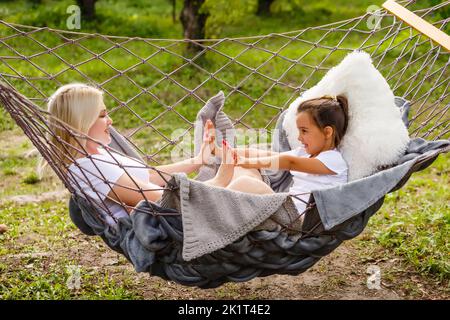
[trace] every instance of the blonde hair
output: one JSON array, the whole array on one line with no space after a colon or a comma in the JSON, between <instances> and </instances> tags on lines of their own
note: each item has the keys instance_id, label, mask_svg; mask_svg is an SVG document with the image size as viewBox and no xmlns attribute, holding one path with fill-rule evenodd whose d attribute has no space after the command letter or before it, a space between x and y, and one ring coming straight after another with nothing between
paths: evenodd
<instances>
[{"instance_id":1,"label":"blonde hair","mask_svg":"<svg viewBox=\"0 0 450 320\"><path fill-rule=\"evenodd\" d=\"M78 138L69 132L69 128L83 135L87 135L90 128L96 120L103 107L103 92L100 90L88 85L79 83L74 83L65 85L57 89L55 93L48 99L48 112L50 113L49 128L54 135L48 135L49 141L53 144L53 148L58 148L54 151L64 154L62 156L64 164L68 165L72 163L72 159L77 157L78 152L77 149L86 149L86 139ZM44 170L47 165L46 161L42 160L38 167L38 172L41 177ZM68 152L70 155L64 155Z\"/></svg>"}]
</instances>

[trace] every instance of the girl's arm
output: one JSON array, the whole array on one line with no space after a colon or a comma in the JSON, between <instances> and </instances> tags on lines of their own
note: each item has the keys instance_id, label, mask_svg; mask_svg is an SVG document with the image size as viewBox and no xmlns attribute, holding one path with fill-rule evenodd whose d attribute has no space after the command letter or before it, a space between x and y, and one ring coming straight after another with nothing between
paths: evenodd
<instances>
[{"instance_id":1,"label":"girl's arm","mask_svg":"<svg viewBox=\"0 0 450 320\"><path fill-rule=\"evenodd\" d=\"M259 149L255 148L236 148L235 150L237 151L239 156L250 158L259 157L263 157L274 156L279 155L279 153L268 150Z\"/></svg>"},{"instance_id":2,"label":"girl's arm","mask_svg":"<svg viewBox=\"0 0 450 320\"><path fill-rule=\"evenodd\" d=\"M304 158L288 154L281 153L272 156L264 157L247 158L241 157L237 160L237 165L246 168L254 168L258 169L263 168L275 170L283 170L298 171L313 174L337 174L326 167L320 160L313 158Z\"/></svg>"},{"instance_id":3,"label":"girl's arm","mask_svg":"<svg viewBox=\"0 0 450 320\"><path fill-rule=\"evenodd\" d=\"M255 148L238 147L234 149L237 153L240 156L250 158L261 157L274 156L279 154L280 153L268 150L259 149ZM215 146L215 154L219 157L221 157L222 153L222 148L218 146Z\"/></svg>"}]
</instances>

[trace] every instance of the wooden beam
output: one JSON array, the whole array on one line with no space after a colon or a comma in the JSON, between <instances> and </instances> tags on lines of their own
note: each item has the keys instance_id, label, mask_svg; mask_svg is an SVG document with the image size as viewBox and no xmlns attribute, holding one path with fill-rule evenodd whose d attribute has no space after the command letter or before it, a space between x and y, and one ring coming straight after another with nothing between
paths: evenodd
<instances>
[{"instance_id":1,"label":"wooden beam","mask_svg":"<svg viewBox=\"0 0 450 320\"><path fill-rule=\"evenodd\" d=\"M392 0L388 0L382 4L383 9L384 8L415 29L440 45L450 52L450 36L423 19L404 7Z\"/></svg>"}]
</instances>

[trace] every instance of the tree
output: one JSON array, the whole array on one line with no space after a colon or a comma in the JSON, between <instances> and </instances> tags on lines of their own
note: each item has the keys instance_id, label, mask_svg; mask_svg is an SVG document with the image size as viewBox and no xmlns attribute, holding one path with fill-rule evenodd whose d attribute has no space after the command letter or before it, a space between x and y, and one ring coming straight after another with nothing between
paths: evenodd
<instances>
[{"instance_id":1,"label":"tree","mask_svg":"<svg viewBox=\"0 0 450 320\"><path fill-rule=\"evenodd\" d=\"M189 39L201 39L205 38L205 27L207 18L207 14L201 11L201 8L205 0L184 0L184 5L180 15L180 21L182 22L183 30L183 34L184 38ZM188 49L195 52L201 50L201 46L191 43L188 45Z\"/></svg>"},{"instance_id":2,"label":"tree","mask_svg":"<svg viewBox=\"0 0 450 320\"><path fill-rule=\"evenodd\" d=\"M169 1L172 5L172 20L175 24L176 20L176 0L169 0Z\"/></svg>"},{"instance_id":3,"label":"tree","mask_svg":"<svg viewBox=\"0 0 450 320\"><path fill-rule=\"evenodd\" d=\"M270 10L271 4L275 1L273 0L258 0L257 15L262 16L266 15L270 15Z\"/></svg>"},{"instance_id":4,"label":"tree","mask_svg":"<svg viewBox=\"0 0 450 320\"><path fill-rule=\"evenodd\" d=\"M80 8L82 15L82 17L86 19L87 20L93 20L95 17L95 2L98 0L77 0L77 3Z\"/></svg>"}]
</instances>

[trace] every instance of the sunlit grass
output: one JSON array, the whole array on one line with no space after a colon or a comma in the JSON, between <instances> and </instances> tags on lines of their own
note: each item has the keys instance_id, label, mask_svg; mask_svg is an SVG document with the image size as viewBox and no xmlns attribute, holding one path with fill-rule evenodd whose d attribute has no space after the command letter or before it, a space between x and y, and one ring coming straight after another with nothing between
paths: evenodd
<instances>
[{"instance_id":1,"label":"sunlit grass","mask_svg":"<svg viewBox=\"0 0 450 320\"><path fill-rule=\"evenodd\" d=\"M367 232L371 240L384 247L391 249L397 254L403 256L422 273L435 276L440 279L450 279L450 242L450 187L449 183L450 177L450 155L446 154L439 157L431 167L421 172L415 173L403 188L387 196L384 204L380 211L372 217L367 228Z\"/></svg>"}]
</instances>

